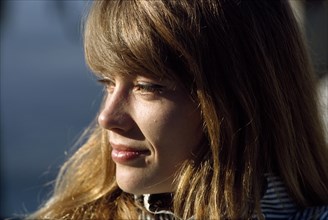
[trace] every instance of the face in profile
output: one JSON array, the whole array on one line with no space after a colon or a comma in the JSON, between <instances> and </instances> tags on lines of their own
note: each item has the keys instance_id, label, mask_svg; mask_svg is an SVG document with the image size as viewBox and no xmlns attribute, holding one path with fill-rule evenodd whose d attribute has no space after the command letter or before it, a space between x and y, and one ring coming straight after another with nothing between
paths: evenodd
<instances>
[{"instance_id":1,"label":"face in profile","mask_svg":"<svg viewBox=\"0 0 328 220\"><path fill-rule=\"evenodd\" d=\"M199 109L196 103L192 101L189 95L177 83L167 80L160 80L140 75L128 75L126 76L114 75L112 76L106 76L100 81L106 85L107 97L103 108L98 119L100 125L108 131L108 135L112 150L112 159L116 165L116 179L120 188L124 191L138 195L138 194L172 192L175 187L173 182L176 172L181 164L186 160L194 157L193 153L200 144L202 136L202 122Z\"/></svg>"}]
</instances>

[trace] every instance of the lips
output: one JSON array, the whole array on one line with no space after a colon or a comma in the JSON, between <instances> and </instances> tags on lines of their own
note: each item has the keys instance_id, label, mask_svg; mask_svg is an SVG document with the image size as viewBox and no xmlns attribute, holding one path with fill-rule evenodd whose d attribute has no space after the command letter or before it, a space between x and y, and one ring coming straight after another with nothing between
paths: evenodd
<instances>
[{"instance_id":1,"label":"lips","mask_svg":"<svg viewBox=\"0 0 328 220\"><path fill-rule=\"evenodd\" d=\"M149 150L147 150L136 148L130 147L123 145L119 145L111 144L112 148L112 152L111 155L114 162L124 164L133 162L133 161L145 156L149 154Z\"/></svg>"}]
</instances>

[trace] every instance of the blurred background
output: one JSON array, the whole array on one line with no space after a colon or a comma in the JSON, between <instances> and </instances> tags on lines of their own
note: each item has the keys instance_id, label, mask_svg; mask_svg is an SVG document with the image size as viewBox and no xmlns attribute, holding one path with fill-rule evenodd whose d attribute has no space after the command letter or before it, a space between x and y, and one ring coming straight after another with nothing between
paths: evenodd
<instances>
[{"instance_id":1,"label":"blurred background","mask_svg":"<svg viewBox=\"0 0 328 220\"><path fill-rule=\"evenodd\" d=\"M56 176L59 166L66 158L66 154L71 152L71 147L83 131L94 118L97 113L102 93L100 88L87 68L84 62L81 29L81 19L90 2L84 1L15 0L7 1L1 0L1 116L1 212L0 219L34 211L47 195L51 186L51 182Z\"/></svg>"},{"instance_id":2,"label":"blurred background","mask_svg":"<svg viewBox=\"0 0 328 220\"><path fill-rule=\"evenodd\" d=\"M63 162L81 133L96 116L102 95L101 88L96 82L84 63L81 29L81 20L91 2L86 1L12 0L0 0L1 18L1 60L0 65L1 99L1 137L1 166L0 219L28 213L34 211L50 192L52 181L56 176L59 167ZM290 0L305 34L320 82L318 87L322 97L324 119L328 118L327 102L328 96L328 0Z\"/></svg>"}]
</instances>

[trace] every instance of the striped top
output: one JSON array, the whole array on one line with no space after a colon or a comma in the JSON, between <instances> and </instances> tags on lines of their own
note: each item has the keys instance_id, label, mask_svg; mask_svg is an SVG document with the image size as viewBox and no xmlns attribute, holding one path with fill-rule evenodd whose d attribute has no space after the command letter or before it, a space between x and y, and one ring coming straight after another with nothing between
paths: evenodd
<instances>
[{"instance_id":1,"label":"striped top","mask_svg":"<svg viewBox=\"0 0 328 220\"><path fill-rule=\"evenodd\" d=\"M266 219L291 219L289 220L295 219L304 220L313 219L328 220L328 206L313 207L309 207L304 209L300 209L295 203L289 195L285 186L283 182L280 177L271 174L267 174L266 177L267 183L267 187L263 197L262 197L260 205L263 216ZM253 217L256 219L256 216Z\"/></svg>"},{"instance_id":2,"label":"striped top","mask_svg":"<svg viewBox=\"0 0 328 220\"><path fill-rule=\"evenodd\" d=\"M306 220L314 219L323 220L328 220L328 206L310 207L304 209L300 209L295 203L289 195L287 189L284 184L280 177L270 174L265 175L267 182L266 189L262 198L260 205L262 213L262 217L269 220L273 219ZM176 220L180 219L171 212L168 207L172 205L172 193L167 193L165 194L148 194L140 196L136 196L136 201L141 205L143 205L148 212L141 212L139 218L141 220ZM254 214L253 219L258 219L258 215ZM195 218L191 218L187 220L192 220Z\"/></svg>"}]
</instances>

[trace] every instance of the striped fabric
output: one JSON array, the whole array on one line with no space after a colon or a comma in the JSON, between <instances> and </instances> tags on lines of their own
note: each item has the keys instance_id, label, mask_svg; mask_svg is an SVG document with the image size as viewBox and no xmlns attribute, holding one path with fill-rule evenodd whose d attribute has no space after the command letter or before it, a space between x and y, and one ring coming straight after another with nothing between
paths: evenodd
<instances>
[{"instance_id":1,"label":"striped fabric","mask_svg":"<svg viewBox=\"0 0 328 220\"><path fill-rule=\"evenodd\" d=\"M266 174L267 188L262 198L260 207L262 212L265 219L274 219L307 220L313 219L324 220L328 220L328 206L315 207L311 207L303 209L300 209L293 201L290 197L284 184L280 177L270 174ZM253 218L256 219L256 217Z\"/></svg>"},{"instance_id":2,"label":"striped fabric","mask_svg":"<svg viewBox=\"0 0 328 220\"><path fill-rule=\"evenodd\" d=\"M287 190L283 182L280 177L270 174L266 174L267 186L261 201L261 205L262 217L269 220L277 219L300 220L328 220L328 206L313 207L309 207L304 209L300 209L293 201L288 194ZM171 204L172 194L166 193L168 194L159 194L149 195L149 194L137 197L135 197L137 202L145 207L146 211L141 211L139 218L141 220L175 220L180 219L172 213L168 208ZM258 215L254 214L253 219L258 219ZM192 220L193 218L188 219Z\"/></svg>"},{"instance_id":3,"label":"striped fabric","mask_svg":"<svg viewBox=\"0 0 328 220\"><path fill-rule=\"evenodd\" d=\"M268 219L272 218L273 219L278 218L283 219L287 219L298 211L297 207L289 196L283 182L281 180L278 176L270 175L266 175L267 185L267 189L262 198L260 207L265 218Z\"/></svg>"}]
</instances>

